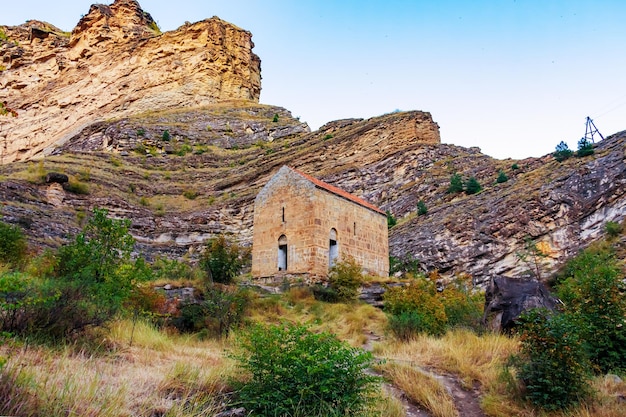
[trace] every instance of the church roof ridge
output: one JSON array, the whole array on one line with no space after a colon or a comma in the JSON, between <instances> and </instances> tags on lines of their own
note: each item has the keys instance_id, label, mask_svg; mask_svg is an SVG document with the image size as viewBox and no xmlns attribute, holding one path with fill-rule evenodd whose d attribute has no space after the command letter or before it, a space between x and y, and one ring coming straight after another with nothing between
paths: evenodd
<instances>
[{"instance_id":1,"label":"church roof ridge","mask_svg":"<svg viewBox=\"0 0 626 417\"><path fill-rule=\"evenodd\" d=\"M312 183L316 186L338 196L358 204L364 207L386 216L386 213L374 205L366 201L365 200L337 187L327 183L301 171L297 169L290 167L286 166L287 168L301 176Z\"/></svg>"}]
</instances>

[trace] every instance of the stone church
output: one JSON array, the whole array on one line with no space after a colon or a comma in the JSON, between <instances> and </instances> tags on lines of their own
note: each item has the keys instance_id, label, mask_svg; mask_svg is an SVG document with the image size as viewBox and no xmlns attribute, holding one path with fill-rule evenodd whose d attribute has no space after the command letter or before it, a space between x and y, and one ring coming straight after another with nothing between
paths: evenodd
<instances>
[{"instance_id":1,"label":"stone church","mask_svg":"<svg viewBox=\"0 0 626 417\"><path fill-rule=\"evenodd\" d=\"M287 274L308 274L314 276L326 276L334 261L346 255L352 256L363 268L364 273L379 276L388 276L389 269L388 246L388 232L386 214L375 206L338 188L290 167L283 166L260 191L255 200L252 258L252 275L256 278Z\"/></svg>"}]
</instances>

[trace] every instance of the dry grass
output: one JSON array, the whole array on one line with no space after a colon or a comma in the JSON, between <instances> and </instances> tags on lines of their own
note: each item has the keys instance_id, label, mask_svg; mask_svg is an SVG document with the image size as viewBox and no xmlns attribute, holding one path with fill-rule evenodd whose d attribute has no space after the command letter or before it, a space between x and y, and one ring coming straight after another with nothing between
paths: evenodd
<instances>
[{"instance_id":1,"label":"dry grass","mask_svg":"<svg viewBox=\"0 0 626 417\"><path fill-rule=\"evenodd\" d=\"M94 355L68 348L59 351L40 347L6 345L0 348L0 354L7 359L0 383L0 395L9 391L11 400L4 404L0 402L3 412L22 416L43 415L117 416L140 415L151 415L168 412L172 415L195 415L185 403L196 404L196 412L202 406L205 413L209 410L215 410L221 393L227 388L225 381L234 371L232 362L223 357L224 344L217 342L199 342L192 339L165 334L145 324L135 326L133 346L128 346L133 325L128 322L115 323L106 344L118 344L118 349L106 355Z\"/></svg>"},{"instance_id":2,"label":"dry grass","mask_svg":"<svg viewBox=\"0 0 626 417\"><path fill-rule=\"evenodd\" d=\"M396 386L405 392L408 398L412 401L423 406L435 417L458 417L459 414L454 404L454 400L448 393L445 387L433 376L411 366L393 363L386 363L379 367L385 376Z\"/></svg>"},{"instance_id":3,"label":"dry grass","mask_svg":"<svg viewBox=\"0 0 626 417\"><path fill-rule=\"evenodd\" d=\"M510 354L517 352L519 343L517 339L497 334L490 333L480 336L468 330L459 329L448 332L440 338L423 335L408 343L393 341L383 345L376 345L374 352L378 357L419 364L420 366L456 375L460 377L465 387L470 388L476 382L483 386L488 386L498 379L499 370Z\"/></svg>"}]
</instances>

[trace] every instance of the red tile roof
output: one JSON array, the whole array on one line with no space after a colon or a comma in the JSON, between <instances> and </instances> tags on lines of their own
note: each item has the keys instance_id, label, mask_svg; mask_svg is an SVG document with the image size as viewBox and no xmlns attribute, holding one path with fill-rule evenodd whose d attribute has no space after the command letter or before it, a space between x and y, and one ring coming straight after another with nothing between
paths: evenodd
<instances>
[{"instance_id":1,"label":"red tile roof","mask_svg":"<svg viewBox=\"0 0 626 417\"><path fill-rule=\"evenodd\" d=\"M290 169L306 179L311 182L318 187L327 191L358 204L364 207L372 210L383 215L387 214L372 204L335 186L331 185L311 176L300 171L294 168L288 167Z\"/></svg>"}]
</instances>

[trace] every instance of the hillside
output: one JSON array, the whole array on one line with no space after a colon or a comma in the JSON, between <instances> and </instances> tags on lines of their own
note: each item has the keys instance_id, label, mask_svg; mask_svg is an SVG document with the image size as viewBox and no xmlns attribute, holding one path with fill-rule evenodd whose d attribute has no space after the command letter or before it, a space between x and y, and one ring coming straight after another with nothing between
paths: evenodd
<instances>
[{"instance_id":1,"label":"hillside","mask_svg":"<svg viewBox=\"0 0 626 417\"><path fill-rule=\"evenodd\" d=\"M437 269L446 274L468 272L479 282L494 274L516 275L528 268L516 257L528 236L550 251L546 273L601 235L605 221L622 221L625 210L624 133L615 135L596 145L596 154L559 163L549 156L518 161L496 160L471 149L438 143L438 128L427 112L396 113L365 120L347 120L330 123L314 133L283 108L244 102L231 102L200 108L152 112L90 126L44 160L9 164L0 167L0 195L4 220L23 225L34 242L53 247L78 230L87 210L93 207L107 207L115 216L131 218L139 250L151 257L161 255L176 257L196 254L204 241L218 233L232 233L243 245L251 244L253 199L260 188L276 170L286 163L357 195L394 214L400 221L390 232L391 254L399 258L417 258L425 270ZM485 189L477 195L447 194L451 174L456 171L466 178L474 175ZM45 184L43 179L48 171L69 174L72 186L65 190L58 184ZM416 216L417 201L424 200L429 214ZM496 178L499 170L505 171L510 180L497 185Z\"/></svg>"},{"instance_id":2,"label":"hillside","mask_svg":"<svg viewBox=\"0 0 626 417\"><path fill-rule=\"evenodd\" d=\"M79 230L89 209L103 206L116 216L130 218L138 250L152 260L158 256L194 258L206 240L218 233L232 233L242 245L251 245L253 200L261 187L283 165L289 165L354 194L392 213L400 221L390 231L390 254L405 263L416 259L424 271L436 270L445 275L469 273L478 284L497 274L517 276L529 268L519 257L530 239L548 255L542 262L546 276L584 246L601 237L606 221L622 222L626 213L624 146L626 132L618 133L595 145L595 155L558 162L550 156L520 160L496 160L475 149L442 144L438 126L428 111L394 112L367 120L349 119L330 122L314 132L283 108L258 103L260 88L260 59L252 53L251 34L217 18L181 26L177 31L160 34L152 18L133 0L117 0L111 6L94 5L69 35L46 23L31 21L17 27L1 26L0 51L4 64L0 76L0 99L17 112L17 117L0 117L2 160L0 167L0 194L2 220L22 226L34 246L56 247ZM476 178L484 189L475 195L446 193L453 173ZM70 175L70 185L44 182L50 171ZM425 203L428 213L419 217L416 213L419 200ZM508 175L508 182L496 183L500 171Z\"/></svg>"}]
</instances>

